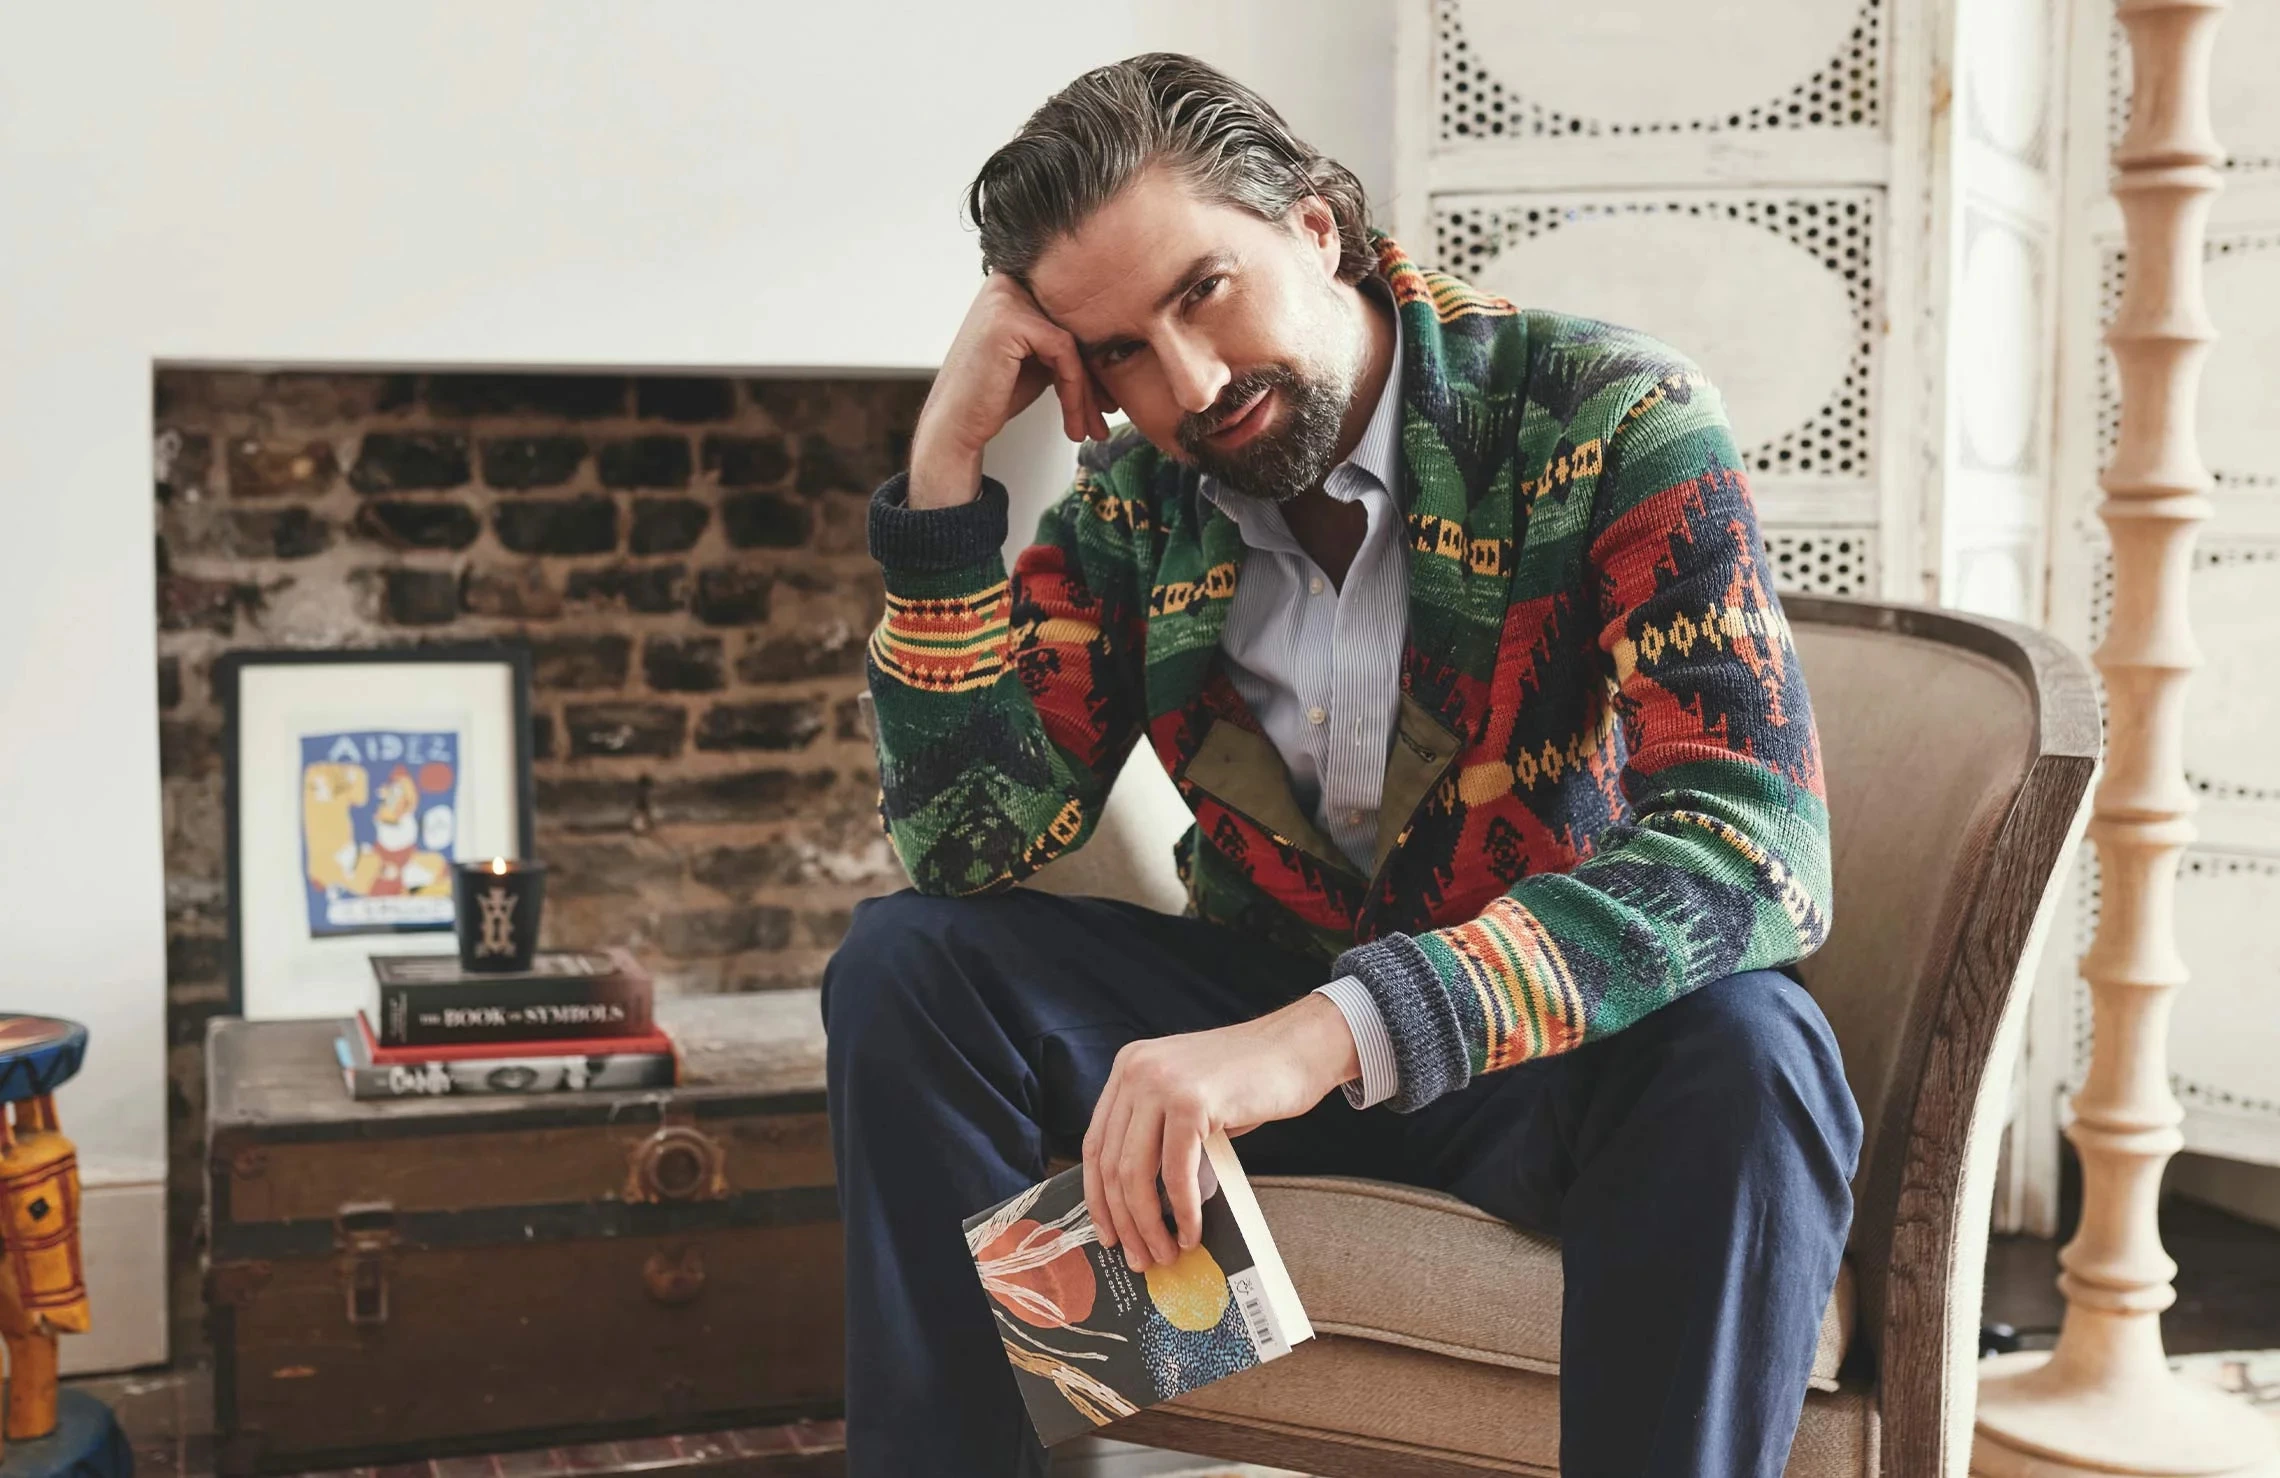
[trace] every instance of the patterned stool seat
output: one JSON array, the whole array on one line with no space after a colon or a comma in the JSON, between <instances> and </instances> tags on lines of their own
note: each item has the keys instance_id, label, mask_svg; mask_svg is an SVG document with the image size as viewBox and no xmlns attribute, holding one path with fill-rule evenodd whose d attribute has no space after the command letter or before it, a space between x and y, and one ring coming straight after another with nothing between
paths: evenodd
<instances>
[{"instance_id":1,"label":"patterned stool seat","mask_svg":"<svg viewBox=\"0 0 2280 1478\"><path fill-rule=\"evenodd\" d=\"M82 1063L88 1039L87 1028L77 1023L53 1017L0 1012L0 1103L12 1103L47 1095L76 1074Z\"/></svg>"}]
</instances>

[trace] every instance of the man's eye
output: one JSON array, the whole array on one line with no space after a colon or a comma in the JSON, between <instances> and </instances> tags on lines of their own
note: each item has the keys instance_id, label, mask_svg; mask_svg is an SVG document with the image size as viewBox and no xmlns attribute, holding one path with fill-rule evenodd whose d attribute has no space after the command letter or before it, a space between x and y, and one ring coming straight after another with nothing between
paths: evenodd
<instances>
[{"instance_id":1,"label":"man's eye","mask_svg":"<svg viewBox=\"0 0 2280 1478\"><path fill-rule=\"evenodd\" d=\"M1132 351L1132 346L1120 344L1101 350L1097 357L1102 365L1114 365L1122 362Z\"/></svg>"},{"instance_id":2,"label":"man's eye","mask_svg":"<svg viewBox=\"0 0 2280 1478\"><path fill-rule=\"evenodd\" d=\"M1191 301L1198 301L1210 295L1215 286L1224 280L1223 275L1213 274L1199 281L1191 291Z\"/></svg>"}]
</instances>

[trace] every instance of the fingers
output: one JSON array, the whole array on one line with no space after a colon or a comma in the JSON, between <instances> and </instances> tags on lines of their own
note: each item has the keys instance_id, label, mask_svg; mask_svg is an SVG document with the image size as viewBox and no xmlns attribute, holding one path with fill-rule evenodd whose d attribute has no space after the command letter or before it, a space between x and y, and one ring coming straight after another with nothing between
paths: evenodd
<instances>
[{"instance_id":1,"label":"fingers","mask_svg":"<svg viewBox=\"0 0 2280 1478\"><path fill-rule=\"evenodd\" d=\"M1046 361L1054 376L1056 392L1061 408L1065 436L1072 441L1081 442L1086 439L1092 414L1090 409L1089 394L1081 368L1074 365L1070 353L1051 353Z\"/></svg>"},{"instance_id":2,"label":"fingers","mask_svg":"<svg viewBox=\"0 0 2280 1478\"><path fill-rule=\"evenodd\" d=\"M1075 338L1053 320L1026 285L1010 278L1000 290L1017 297L1019 316L1028 322L1026 333L1032 357L1044 364L1052 375L1063 412L1064 432L1072 441L1083 442L1088 436L1104 440L1110 435L1104 409L1094 391L1092 379Z\"/></svg>"},{"instance_id":3,"label":"fingers","mask_svg":"<svg viewBox=\"0 0 2280 1478\"><path fill-rule=\"evenodd\" d=\"M1112 433L1106 417L1113 407L1108 396L1088 374L1087 381L1090 399L1094 409L1093 418L1097 439L1106 441Z\"/></svg>"},{"instance_id":4,"label":"fingers","mask_svg":"<svg viewBox=\"0 0 2280 1478\"><path fill-rule=\"evenodd\" d=\"M1104 1198L1107 1204L1119 1245L1123 1247L1128 1265L1135 1270L1143 1270L1150 1260L1143 1230L1125 1191L1124 1178L1119 1172L1132 1117L1131 1095L1123 1092L1112 1110L1104 1137L1101 1161Z\"/></svg>"},{"instance_id":5,"label":"fingers","mask_svg":"<svg viewBox=\"0 0 2280 1478\"><path fill-rule=\"evenodd\" d=\"M1163 1181L1173 1209L1179 1248L1193 1248L1200 1238L1201 1194L1198 1172L1202 1143L1202 1120L1184 1115L1177 1115L1165 1121L1162 1167Z\"/></svg>"},{"instance_id":6,"label":"fingers","mask_svg":"<svg viewBox=\"0 0 2280 1478\"><path fill-rule=\"evenodd\" d=\"M1084 1194L1089 1216L1094 1224L1100 1244L1105 1248L1114 1248L1117 1242L1117 1234L1101 1168L1108 1113L1112 1111L1118 1083L1113 1070L1109 1081L1097 1103L1081 1147Z\"/></svg>"},{"instance_id":7,"label":"fingers","mask_svg":"<svg viewBox=\"0 0 2280 1478\"><path fill-rule=\"evenodd\" d=\"M1165 1226L1158 1191L1158 1176L1163 1160L1164 1118L1156 1103L1136 1094L1137 1101L1127 1124L1119 1173L1123 1199L1137 1247L1145 1251L1147 1264L1170 1264L1179 1253L1171 1232ZM1136 1246L1127 1244L1128 1256Z\"/></svg>"},{"instance_id":8,"label":"fingers","mask_svg":"<svg viewBox=\"0 0 2280 1478\"><path fill-rule=\"evenodd\" d=\"M1103 1248L1122 1247L1128 1265L1137 1272L1177 1261L1183 1249L1199 1245L1205 1189L1204 1138L1216 1122L1207 1105L1219 1100L1209 1086L1210 1064L1199 1060L1199 1036L1130 1043L1119 1051L1095 1107L1083 1143L1085 1201Z\"/></svg>"},{"instance_id":9,"label":"fingers","mask_svg":"<svg viewBox=\"0 0 2280 1478\"><path fill-rule=\"evenodd\" d=\"M1051 384L1060 406L1064 435L1076 442L1109 436L1106 412L1114 407L1092 378L1076 339L1048 316L1023 284L993 273L985 281L928 397L920 419L941 433L944 426L975 447L986 443Z\"/></svg>"},{"instance_id":10,"label":"fingers","mask_svg":"<svg viewBox=\"0 0 2280 1478\"><path fill-rule=\"evenodd\" d=\"M1109 433L1105 416L1096 402L1091 377L1073 337L1048 325L1050 337L1039 335L1046 340L1038 349L1054 376L1057 395L1061 403L1065 434L1073 441L1081 442L1089 438L1105 440Z\"/></svg>"}]
</instances>

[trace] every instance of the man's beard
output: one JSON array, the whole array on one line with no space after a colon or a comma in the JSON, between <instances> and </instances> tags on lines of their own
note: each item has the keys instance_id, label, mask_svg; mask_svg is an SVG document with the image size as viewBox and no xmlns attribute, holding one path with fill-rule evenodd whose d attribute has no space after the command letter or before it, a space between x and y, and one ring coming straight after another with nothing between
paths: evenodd
<instances>
[{"instance_id":1,"label":"man's beard","mask_svg":"<svg viewBox=\"0 0 2280 1478\"><path fill-rule=\"evenodd\" d=\"M1358 376L1322 369L1305 375L1285 363L1256 368L1231 382L1208 415L1184 417L1178 431L1179 443L1197 468L1235 491L1280 503L1319 485L1333 465L1342 424ZM1277 431L1257 433L1240 446L1223 451L1210 446L1204 436L1243 410L1256 395L1271 387L1282 401L1283 423Z\"/></svg>"}]
</instances>

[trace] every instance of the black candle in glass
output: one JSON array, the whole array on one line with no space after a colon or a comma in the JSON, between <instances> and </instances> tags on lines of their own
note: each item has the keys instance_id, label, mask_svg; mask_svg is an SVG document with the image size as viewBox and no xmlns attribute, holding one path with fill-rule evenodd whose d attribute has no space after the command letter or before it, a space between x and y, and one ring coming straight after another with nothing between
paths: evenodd
<instances>
[{"instance_id":1,"label":"black candle in glass","mask_svg":"<svg viewBox=\"0 0 2280 1478\"><path fill-rule=\"evenodd\" d=\"M536 948L544 896L545 864L538 861L495 858L454 862L454 894L458 945L462 967L474 972L517 972L530 970Z\"/></svg>"}]
</instances>

